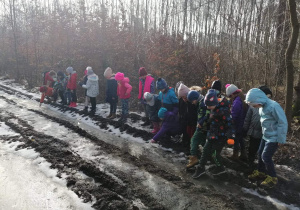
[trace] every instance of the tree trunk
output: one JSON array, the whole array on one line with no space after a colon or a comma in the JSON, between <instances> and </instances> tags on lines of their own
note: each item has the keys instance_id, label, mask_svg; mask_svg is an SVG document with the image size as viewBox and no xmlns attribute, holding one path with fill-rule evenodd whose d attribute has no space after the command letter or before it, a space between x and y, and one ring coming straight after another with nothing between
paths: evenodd
<instances>
[{"instance_id":1,"label":"tree trunk","mask_svg":"<svg viewBox=\"0 0 300 210\"><path fill-rule=\"evenodd\" d=\"M292 28L292 31L288 47L286 51L286 57L285 55L286 61L286 70L287 74L286 79L286 89L285 108L285 112L287 117L289 129L291 124L292 118L292 112L293 92L293 81L294 83L293 73L294 69L293 68L293 63L292 59L293 57L293 53L296 47L299 33L299 25L297 17L296 5L295 0L289 0L290 19Z\"/></svg>"}]
</instances>

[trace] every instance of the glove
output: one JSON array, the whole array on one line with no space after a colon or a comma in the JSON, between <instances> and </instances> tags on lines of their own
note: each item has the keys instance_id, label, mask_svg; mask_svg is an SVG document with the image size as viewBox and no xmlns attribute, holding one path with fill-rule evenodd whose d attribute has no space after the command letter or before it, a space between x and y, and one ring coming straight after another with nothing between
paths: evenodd
<instances>
[{"instance_id":1,"label":"glove","mask_svg":"<svg viewBox=\"0 0 300 210\"><path fill-rule=\"evenodd\" d=\"M228 145L234 145L234 139L228 139L227 142Z\"/></svg>"},{"instance_id":2,"label":"glove","mask_svg":"<svg viewBox=\"0 0 300 210\"><path fill-rule=\"evenodd\" d=\"M81 81L77 83L79 84L78 85L82 86L83 84L83 82Z\"/></svg>"}]
</instances>

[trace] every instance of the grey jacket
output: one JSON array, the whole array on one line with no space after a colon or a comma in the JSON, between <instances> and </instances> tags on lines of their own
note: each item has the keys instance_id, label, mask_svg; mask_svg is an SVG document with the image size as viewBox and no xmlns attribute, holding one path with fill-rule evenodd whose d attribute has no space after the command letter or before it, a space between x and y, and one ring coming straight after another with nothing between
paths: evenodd
<instances>
[{"instance_id":1,"label":"grey jacket","mask_svg":"<svg viewBox=\"0 0 300 210\"><path fill-rule=\"evenodd\" d=\"M254 138L261 139L262 137L262 128L260 120L259 109L255 108L251 106L249 106L249 108L247 112L243 127L244 131L247 132L247 135L251 136Z\"/></svg>"},{"instance_id":2,"label":"grey jacket","mask_svg":"<svg viewBox=\"0 0 300 210\"><path fill-rule=\"evenodd\" d=\"M93 75L89 75L88 78L86 85L82 85L83 88L87 89L87 91L86 95L90 97L95 97L99 94L99 90L98 77L96 74L91 74Z\"/></svg>"}]
</instances>

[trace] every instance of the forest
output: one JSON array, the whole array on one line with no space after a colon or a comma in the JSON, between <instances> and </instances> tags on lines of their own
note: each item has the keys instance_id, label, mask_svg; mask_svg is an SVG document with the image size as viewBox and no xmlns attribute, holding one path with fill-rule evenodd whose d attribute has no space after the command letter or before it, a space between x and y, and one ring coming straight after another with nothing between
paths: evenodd
<instances>
[{"instance_id":1,"label":"forest","mask_svg":"<svg viewBox=\"0 0 300 210\"><path fill-rule=\"evenodd\" d=\"M102 75L106 67L111 67L114 72L123 71L134 84L138 83L138 68L144 66L156 78L161 77L165 78L171 86L175 86L176 82L181 81L188 85L197 85L208 86L212 80L219 78L224 84L233 83L245 91L262 84L267 85L272 88L276 98L285 108L290 123L292 115L293 91L299 94L298 67L300 48L297 40L298 32L297 5L295 0L253 0L249 1L235 0L115 0L1 0L0 33L0 73L10 75L19 81L26 80L30 88L40 85L42 80L42 73L51 69L57 71L66 69L71 64L81 77L86 66L92 66L98 75ZM104 77L100 78L100 88L104 89ZM298 105L294 106L294 115L297 115ZM133 93L137 93L137 88L133 88Z\"/></svg>"}]
</instances>

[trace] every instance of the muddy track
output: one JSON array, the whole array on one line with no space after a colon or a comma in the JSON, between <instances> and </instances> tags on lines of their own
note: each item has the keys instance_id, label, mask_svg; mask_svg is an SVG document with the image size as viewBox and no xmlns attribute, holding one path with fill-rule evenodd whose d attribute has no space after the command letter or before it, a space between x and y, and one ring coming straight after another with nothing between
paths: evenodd
<instances>
[{"instance_id":1,"label":"muddy track","mask_svg":"<svg viewBox=\"0 0 300 210\"><path fill-rule=\"evenodd\" d=\"M122 180L123 184L121 184L113 180L112 177L103 172L96 167L94 163L83 160L75 153L69 150L67 143L63 141L36 131L26 122L9 113L7 117L0 116L0 120L2 121L13 130L21 135L22 139L11 137L5 140L12 141L21 141L25 143L16 149L33 148L38 152L49 162L52 164L52 168L58 169L58 178L63 172L70 176L67 179L67 186L86 202L91 202L93 197L98 201L92 206L97 209L137 209L137 207L132 204L132 200L140 199L144 203L148 204L155 209L164 209L164 207L158 204L156 200L149 195L140 191L141 190L134 189L134 183L131 183L131 179L127 179L126 175L119 171L117 172L117 176ZM71 172L80 171L95 181L87 181L90 179L81 180Z\"/></svg>"},{"instance_id":2,"label":"muddy track","mask_svg":"<svg viewBox=\"0 0 300 210\"><path fill-rule=\"evenodd\" d=\"M196 193L200 190L202 194L206 194L208 195L215 194L213 195L220 198L223 197L219 194L209 190L208 191L198 187L189 182L185 182L182 178L167 172L154 165L151 161L144 157L137 158L122 150L117 147L104 142L80 128L67 121L48 115L38 110L28 109L30 111L47 118L65 127L66 127L82 136L89 139L101 147L107 152L115 154L123 160L140 168L158 176L178 186L183 189L188 189L189 192ZM235 185L249 189L255 189L262 195L269 195L282 201L288 204L295 204L300 206L299 192L300 190L299 180L287 179L283 177L279 176L279 183L273 190L265 190L257 187L257 185L248 181L246 177L251 171L247 165L241 162L237 163L225 158L224 163L226 167L235 171L237 173L228 173L220 177L214 177L216 183L222 185L225 181L231 185ZM93 120L97 121L100 128L107 128L107 124L113 125L134 136L142 137L145 136L153 136L146 131L133 128L128 125L124 125L115 121L106 119L99 116L90 116ZM59 104L51 104L53 106L58 107L63 111L71 111L83 115L83 113L77 109L60 106ZM230 207L243 208L245 207L242 200L237 199L231 203ZM1 84L0 89L9 94L19 94L26 97L29 96L13 89L5 90ZM92 177L97 176L94 170L88 170L94 166L89 167L84 167L81 169ZM5 97L1 96L2 99L9 103L26 109L25 107L18 105L12 100ZM223 198L225 201L230 203L230 199L228 198ZM70 186L75 186L71 184L78 182L72 180ZM135 114L130 117L135 119ZM193 174L193 169L188 172ZM141 201L143 197L147 197L148 196L141 196ZM132 205L130 202L125 205ZM160 209L164 207L156 207ZM247 205L247 208L251 206ZM172 145L170 145L171 149Z\"/></svg>"}]
</instances>

